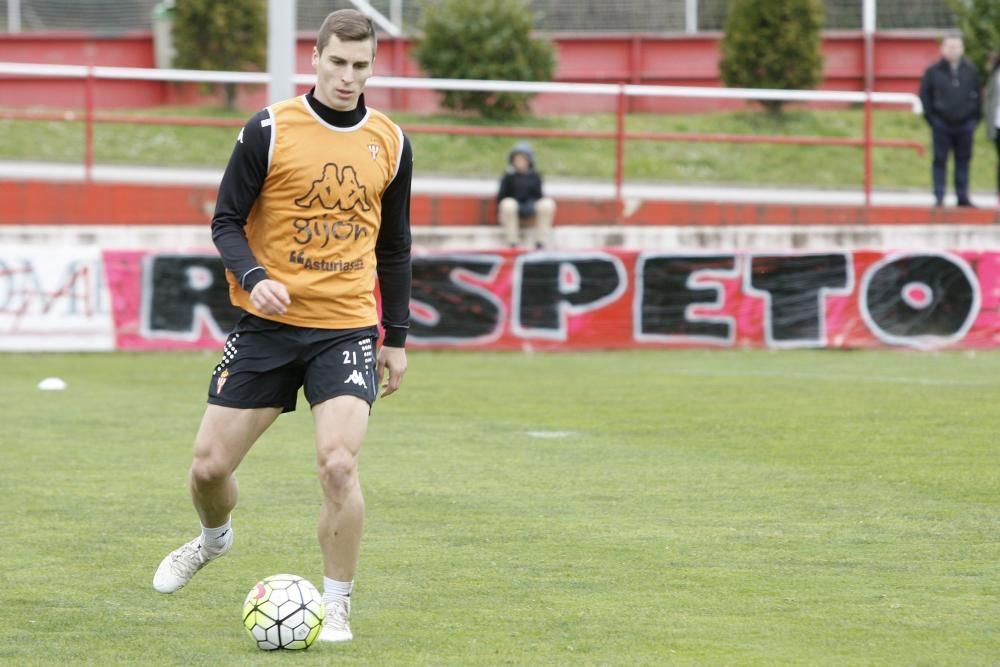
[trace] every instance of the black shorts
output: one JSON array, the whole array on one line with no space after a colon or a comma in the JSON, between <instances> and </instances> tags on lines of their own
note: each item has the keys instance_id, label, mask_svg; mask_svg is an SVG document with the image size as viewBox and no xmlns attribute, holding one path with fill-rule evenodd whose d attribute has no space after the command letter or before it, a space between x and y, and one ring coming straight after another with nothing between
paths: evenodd
<instances>
[{"instance_id":1,"label":"black shorts","mask_svg":"<svg viewBox=\"0 0 1000 667\"><path fill-rule=\"evenodd\" d=\"M208 403L217 405L238 408L280 407L286 412L294 411L299 388L304 387L306 399L313 406L336 396L347 395L357 396L371 405L375 401L377 390L375 374L378 331L376 327L335 330L300 327L272 321L244 313L227 339L222 359L214 369L208 392Z\"/></svg>"}]
</instances>

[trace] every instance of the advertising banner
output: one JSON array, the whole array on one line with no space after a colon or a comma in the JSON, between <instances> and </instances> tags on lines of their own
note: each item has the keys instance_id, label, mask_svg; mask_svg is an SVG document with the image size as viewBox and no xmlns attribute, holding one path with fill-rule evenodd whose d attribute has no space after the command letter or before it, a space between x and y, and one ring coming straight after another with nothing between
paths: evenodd
<instances>
[{"instance_id":1,"label":"advertising banner","mask_svg":"<svg viewBox=\"0 0 1000 667\"><path fill-rule=\"evenodd\" d=\"M896 347L916 349L1000 347L1000 252L943 252L709 253L610 251L576 252L523 252L423 254L414 258L409 346L417 348L499 349L589 349L675 347L855 348L860 347ZM112 296L115 339L117 349L218 348L239 314L229 303L223 267L215 254L105 251L104 264Z\"/></svg>"},{"instance_id":2,"label":"advertising banner","mask_svg":"<svg viewBox=\"0 0 1000 667\"><path fill-rule=\"evenodd\" d=\"M101 253L97 247L71 247L39 245L0 245L0 351L24 351L113 350L115 341L111 310L111 297L105 278Z\"/></svg>"},{"instance_id":3,"label":"advertising banner","mask_svg":"<svg viewBox=\"0 0 1000 667\"><path fill-rule=\"evenodd\" d=\"M216 252L192 253L130 251L104 251L104 263L108 282L113 293L113 316L116 348L123 350L181 349L218 349L241 314L230 303L223 265Z\"/></svg>"}]
</instances>

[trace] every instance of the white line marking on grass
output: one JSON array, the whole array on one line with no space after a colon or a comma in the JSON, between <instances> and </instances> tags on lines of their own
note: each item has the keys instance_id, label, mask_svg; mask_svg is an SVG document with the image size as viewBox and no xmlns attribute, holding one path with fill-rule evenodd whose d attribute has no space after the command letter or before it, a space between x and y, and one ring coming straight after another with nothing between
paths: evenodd
<instances>
[{"instance_id":1,"label":"white line marking on grass","mask_svg":"<svg viewBox=\"0 0 1000 667\"><path fill-rule=\"evenodd\" d=\"M857 375L830 374L820 373L772 371L719 371L699 369L673 369L672 373L680 375L715 377L762 377L835 381L888 383L893 384L908 384L930 386L1000 386L998 383L989 381L959 380L897 376Z\"/></svg>"},{"instance_id":2,"label":"white line marking on grass","mask_svg":"<svg viewBox=\"0 0 1000 667\"><path fill-rule=\"evenodd\" d=\"M570 431L528 431L524 433L530 437L547 439L564 438L576 436L578 432Z\"/></svg>"}]
</instances>

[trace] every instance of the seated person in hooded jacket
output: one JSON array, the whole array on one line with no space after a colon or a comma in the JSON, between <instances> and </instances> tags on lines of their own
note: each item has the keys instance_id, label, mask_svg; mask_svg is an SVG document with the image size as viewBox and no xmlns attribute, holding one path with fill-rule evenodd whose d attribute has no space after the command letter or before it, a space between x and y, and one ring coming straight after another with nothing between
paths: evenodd
<instances>
[{"instance_id":1,"label":"seated person in hooded jacket","mask_svg":"<svg viewBox=\"0 0 1000 667\"><path fill-rule=\"evenodd\" d=\"M523 244L529 247L543 248L549 245L551 232L556 206L553 200L543 195L541 174L535 169L534 153L528 143L517 143L509 154L507 170L501 179L497 198L498 202L498 220L504 231L506 243L513 247L521 246L521 232L523 226L526 237Z\"/></svg>"}]
</instances>

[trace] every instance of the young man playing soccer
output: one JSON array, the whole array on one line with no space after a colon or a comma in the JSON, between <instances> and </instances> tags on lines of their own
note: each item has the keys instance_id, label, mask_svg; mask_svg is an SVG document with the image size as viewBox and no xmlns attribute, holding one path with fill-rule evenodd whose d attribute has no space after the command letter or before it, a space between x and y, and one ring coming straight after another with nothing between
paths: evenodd
<instances>
[{"instance_id":1,"label":"young man playing soccer","mask_svg":"<svg viewBox=\"0 0 1000 667\"><path fill-rule=\"evenodd\" d=\"M202 525L202 533L164 558L154 576L154 589L167 594L181 589L206 563L227 553L234 542L230 515L237 503L238 489L234 472L252 445L282 412L294 410L300 386L312 408L320 482L325 493L317 530L324 563L324 600L327 612L320 640L343 641L353 639L349 623L350 599L363 525L364 504L356 466L371 408L386 372L388 377L382 397L397 391L406 370L405 340L408 326L411 273L409 215L412 150L401 129L384 115L365 106L363 91L372 70L377 42L372 22L356 10L340 10L326 17L312 55L318 81L311 93L272 105L253 116L240 132L220 187L211 233L226 267L232 302L245 312L226 342L224 355L210 380L208 405L196 437L189 478L191 494ZM376 360L377 321L374 291L376 268L382 300L384 341Z\"/></svg>"}]
</instances>

